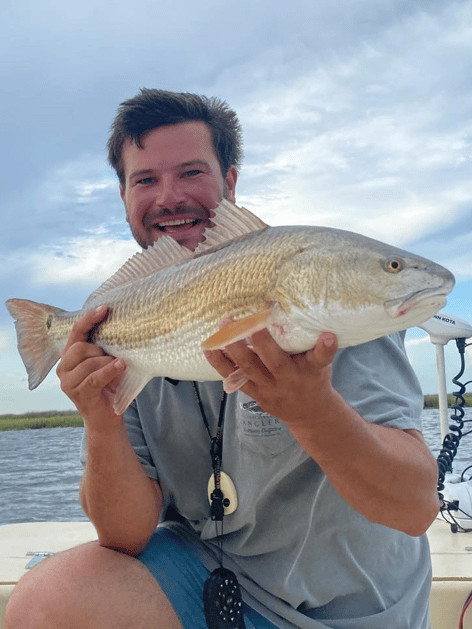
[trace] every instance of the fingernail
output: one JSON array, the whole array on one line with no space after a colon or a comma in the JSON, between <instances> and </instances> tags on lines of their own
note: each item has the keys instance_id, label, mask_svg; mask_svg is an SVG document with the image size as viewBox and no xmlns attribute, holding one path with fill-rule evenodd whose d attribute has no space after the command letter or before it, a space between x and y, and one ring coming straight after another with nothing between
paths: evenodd
<instances>
[{"instance_id":1,"label":"fingernail","mask_svg":"<svg viewBox=\"0 0 472 629\"><path fill-rule=\"evenodd\" d=\"M325 346L325 347L329 348L332 347L335 341L335 339L334 335L330 334L329 335L325 335L323 338L323 342Z\"/></svg>"}]
</instances>

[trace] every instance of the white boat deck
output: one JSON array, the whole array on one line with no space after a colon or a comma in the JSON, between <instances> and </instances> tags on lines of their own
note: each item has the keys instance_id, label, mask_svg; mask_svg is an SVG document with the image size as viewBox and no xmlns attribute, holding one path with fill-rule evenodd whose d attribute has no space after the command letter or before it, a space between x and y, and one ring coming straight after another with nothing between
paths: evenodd
<instances>
[{"instance_id":1,"label":"white boat deck","mask_svg":"<svg viewBox=\"0 0 472 629\"><path fill-rule=\"evenodd\" d=\"M433 578L431 598L432 629L457 629L463 605L472 589L472 533L462 533L452 534L448 524L438 518L427 533L430 541L433 570ZM7 600L14 586L26 571L26 565L31 558L27 552L57 552L97 538L93 524L86 522L44 522L6 525L0 527L0 629L4 626L2 621ZM464 621L464 629L472 629L472 606L466 613Z\"/></svg>"},{"instance_id":2,"label":"white boat deck","mask_svg":"<svg viewBox=\"0 0 472 629\"><path fill-rule=\"evenodd\" d=\"M472 591L472 533L452 533L448 524L443 519L437 519L430 528L428 534L431 550L433 573L433 579L431 597L431 612L433 629L458 629L460 613L467 598ZM467 611L464 618L464 629L472 629L472 605Z\"/></svg>"},{"instance_id":3,"label":"white boat deck","mask_svg":"<svg viewBox=\"0 0 472 629\"><path fill-rule=\"evenodd\" d=\"M40 522L6 525L0 526L0 629L3 629L3 618L7 601L14 587L22 575L27 572L26 565L33 558L26 553L33 552L58 552L97 538L94 526L89 522Z\"/></svg>"}]
</instances>

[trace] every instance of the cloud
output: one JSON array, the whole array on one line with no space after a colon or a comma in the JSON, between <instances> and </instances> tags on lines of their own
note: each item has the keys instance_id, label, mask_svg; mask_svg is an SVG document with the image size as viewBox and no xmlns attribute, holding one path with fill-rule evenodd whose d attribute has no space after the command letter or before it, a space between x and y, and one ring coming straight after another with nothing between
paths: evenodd
<instances>
[{"instance_id":1,"label":"cloud","mask_svg":"<svg viewBox=\"0 0 472 629\"><path fill-rule=\"evenodd\" d=\"M419 338L411 338L405 341L405 347L413 347L418 345L422 345L430 342L429 335L427 336L423 336Z\"/></svg>"},{"instance_id":2,"label":"cloud","mask_svg":"<svg viewBox=\"0 0 472 629\"><path fill-rule=\"evenodd\" d=\"M407 332L407 340L405 344L407 354L416 374L420 381L424 393L437 393L438 389L438 378L436 364L436 349L434 345L429 342L429 335L418 339L414 335L420 330L414 329ZM460 358L454 342L450 342L444 347L446 378L446 388L449 393L457 389L456 385L452 384L452 379L458 372L460 368ZM472 365L472 356L469 355L466 359L466 370L462 379L465 383L471 376L470 368Z\"/></svg>"},{"instance_id":3,"label":"cloud","mask_svg":"<svg viewBox=\"0 0 472 629\"><path fill-rule=\"evenodd\" d=\"M419 12L376 31L369 41L359 42L356 49L316 58L309 54L303 59L275 47L271 51L273 62L268 63L268 52L232 71L231 79L251 93L238 106L246 133L246 164L242 171L240 193L248 204L250 200L277 224L297 221L343 227L401 245L455 222L466 210L465 203L472 200L470 178L472 125L470 121L470 97L463 95L464 84L459 74L467 75L471 44L464 35L464 21L472 22L470 4L449 3L435 15Z\"/></svg>"},{"instance_id":4,"label":"cloud","mask_svg":"<svg viewBox=\"0 0 472 629\"><path fill-rule=\"evenodd\" d=\"M454 233L445 234L443 229L439 229L434 233L418 242L415 242L413 248L417 254L429 257L434 254L434 260L446 266L455 276L457 281L467 281L472 279L472 259L471 255L472 247L472 231L461 231L460 224L460 220Z\"/></svg>"},{"instance_id":5,"label":"cloud","mask_svg":"<svg viewBox=\"0 0 472 629\"><path fill-rule=\"evenodd\" d=\"M61 243L53 247L46 247L39 251L31 254L30 265L32 276L32 281L39 284L60 284L81 283L98 287L98 285L110 277L130 257L139 249L134 240L115 240L103 237L99 233L85 237L78 237L70 241Z\"/></svg>"},{"instance_id":6,"label":"cloud","mask_svg":"<svg viewBox=\"0 0 472 629\"><path fill-rule=\"evenodd\" d=\"M105 143L115 107L143 86L198 92L223 97L238 111L245 133L245 162L238 184L238 200L271 224L304 223L332 226L363 233L433 259L452 269L459 281L451 301L460 316L470 316L471 240L472 222L470 61L472 50L472 2L468 0L432 0L420 3L392 0L297 1L290 11L279 0L243 0L230 6L215 0L203 0L197 9L186 0L177 4L163 0L157 13L152 0L115 3L111 13L105 0L85 0L79 5L58 4L55 0L6 0L0 49L4 62L0 74L5 93L16 97L4 99L0 127L3 150L0 207L4 229L0 237L0 289L7 297L20 292L47 303L83 301L85 294L106 279L136 247L129 237L115 176L106 164ZM409 349L428 349L428 343L423 340Z\"/></svg>"},{"instance_id":7,"label":"cloud","mask_svg":"<svg viewBox=\"0 0 472 629\"><path fill-rule=\"evenodd\" d=\"M11 350L13 346L11 344L9 331L0 330L0 355L6 352Z\"/></svg>"},{"instance_id":8,"label":"cloud","mask_svg":"<svg viewBox=\"0 0 472 629\"><path fill-rule=\"evenodd\" d=\"M39 188L38 193L46 208L54 205L61 207L67 204L73 207L94 204L102 204L108 200L110 191L113 191L113 196L120 207L122 202L118 203L118 182L102 158L95 155L84 154L72 160L69 160L47 173Z\"/></svg>"}]
</instances>

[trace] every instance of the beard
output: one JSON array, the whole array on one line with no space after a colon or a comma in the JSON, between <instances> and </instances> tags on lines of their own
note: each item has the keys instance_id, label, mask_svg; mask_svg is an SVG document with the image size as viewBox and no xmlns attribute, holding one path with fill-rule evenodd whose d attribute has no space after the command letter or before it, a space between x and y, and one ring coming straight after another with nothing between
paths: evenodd
<instances>
[{"instance_id":1,"label":"beard","mask_svg":"<svg viewBox=\"0 0 472 629\"><path fill-rule=\"evenodd\" d=\"M152 215L148 215L143 224L137 229L130 223L127 209L126 211L126 219L130 226L131 233L138 244L144 249L146 249L154 244L162 235L169 235L175 239L181 246L185 246L189 248L193 251L199 243L204 240L203 234L206 229L214 227L211 219L215 214L213 209L205 209L207 215L203 218L202 213L202 206L198 207L182 204L172 210L164 208ZM198 217L194 222L193 229L195 233L191 245L187 244L187 238L183 237L179 239L179 233L185 231L185 227L177 227L168 231L163 227L152 227L158 223L158 219L165 218L167 220L178 219L180 215L193 215ZM228 199L228 188L224 182L222 198ZM143 228L144 227L145 235L143 235Z\"/></svg>"}]
</instances>

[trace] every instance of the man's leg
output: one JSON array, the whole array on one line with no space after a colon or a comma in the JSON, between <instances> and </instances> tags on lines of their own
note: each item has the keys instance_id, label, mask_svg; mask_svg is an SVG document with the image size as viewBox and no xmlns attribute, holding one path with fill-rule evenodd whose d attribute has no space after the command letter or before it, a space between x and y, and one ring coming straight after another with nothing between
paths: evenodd
<instances>
[{"instance_id":1,"label":"man's leg","mask_svg":"<svg viewBox=\"0 0 472 629\"><path fill-rule=\"evenodd\" d=\"M181 629L181 624L172 606L151 574L141 562L127 555L101 547L97 542L91 542L56 555L42 562L22 578L10 597L4 621L4 629L113 629Z\"/></svg>"}]
</instances>

